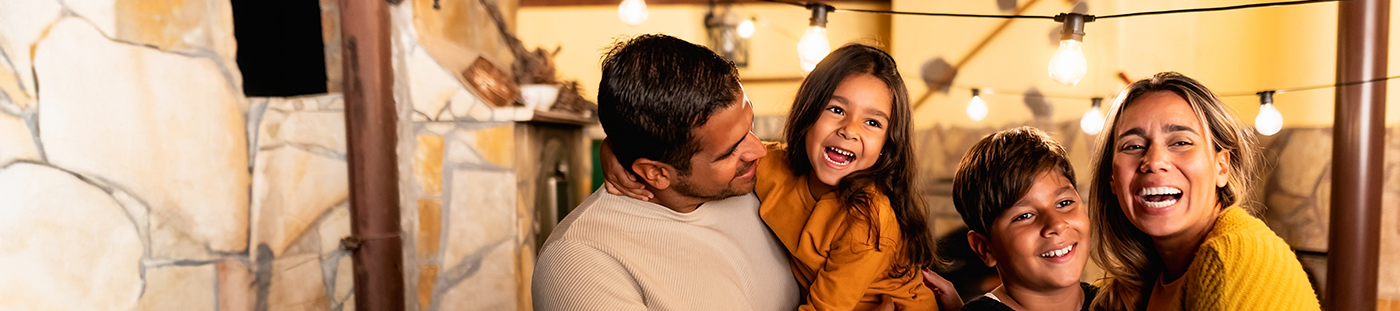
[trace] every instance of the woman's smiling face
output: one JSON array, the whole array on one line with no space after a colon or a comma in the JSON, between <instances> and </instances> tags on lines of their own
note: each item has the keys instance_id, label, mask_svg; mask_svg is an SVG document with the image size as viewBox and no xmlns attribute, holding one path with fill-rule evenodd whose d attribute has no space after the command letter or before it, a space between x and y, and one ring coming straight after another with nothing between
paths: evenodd
<instances>
[{"instance_id":1,"label":"woman's smiling face","mask_svg":"<svg viewBox=\"0 0 1400 311\"><path fill-rule=\"evenodd\" d=\"M1157 240L1202 236L1211 228L1220 211L1217 188L1225 186L1228 180L1228 151L1216 151L1209 140L1210 134L1185 98L1169 91L1161 91L1144 95L1128 105L1120 117L1114 133L1111 185L1125 215L1136 227Z\"/></svg>"},{"instance_id":2,"label":"woman's smiling face","mask_svg":"<svg viewBox=\"0 0 1400 311\"><path fill-rule=\"evenodd\" d=\"M891 113L893 96L890 90L883 81L869 74L855 74L847 77L838 85L831 98L806 135L805 146L813 174L824 184L835 187L842 178L854 172L872 167L879 159L886 140Z\"/></svg>"}]
</instances>

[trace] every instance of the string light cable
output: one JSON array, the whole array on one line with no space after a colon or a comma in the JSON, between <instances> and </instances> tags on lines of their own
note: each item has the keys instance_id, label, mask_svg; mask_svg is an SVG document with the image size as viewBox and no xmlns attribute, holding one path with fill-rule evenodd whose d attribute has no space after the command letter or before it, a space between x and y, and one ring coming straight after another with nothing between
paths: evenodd
<instances>
[{"instance_id":1,"label":"string light cable","mask_svg":"<svg viewBox=\"0 0 1400 311\"><path fill-rule=\"evenodd\" d=\"M1107 19L1142 16L1223 11L1265 7L1284 6L1330 2L1346 1L1344 0L1299 0L1293 1L1271 2L1215 7L1150 11L1094 16L1097 19ZM946 17L985 18L1018 19L1047 19L1054 20L1057 16L1043 15L1016 15L982 14L949 13L939 12L923 12L859 9L851 9L835 8L835 12L852 12L877 14ZM810 3L785 0L757 0L763 2L779 3L805 7Z\"/></svg>"}]
</instances>

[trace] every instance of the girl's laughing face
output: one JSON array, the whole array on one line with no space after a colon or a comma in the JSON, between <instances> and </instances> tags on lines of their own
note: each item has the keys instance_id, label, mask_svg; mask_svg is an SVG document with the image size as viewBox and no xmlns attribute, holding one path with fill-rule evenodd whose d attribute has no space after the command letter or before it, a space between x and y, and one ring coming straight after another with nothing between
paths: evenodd
<instances>
[{"instance_id":1,"label":"girl's laughing face","mask_svg":"<svg viewBox=\"0 0 1400 311\"><path fill-rule=\"evenodd\" d=\"M854 74L844 79L835 90L830 101L807 133L805 146L814 174L824 185L836 186L842 178L854 172L872 167L880 158L882 149L887 139L887 132L891 115L893 94L883 81L869 74Z\"/></svg>"}]
</instances>

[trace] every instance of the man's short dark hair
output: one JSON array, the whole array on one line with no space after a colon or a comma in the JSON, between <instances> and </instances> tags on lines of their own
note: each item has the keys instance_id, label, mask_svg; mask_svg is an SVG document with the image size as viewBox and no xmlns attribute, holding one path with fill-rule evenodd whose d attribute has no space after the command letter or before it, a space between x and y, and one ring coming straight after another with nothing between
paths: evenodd
<instances>
[{"instance_id":1,"label":"man's short dark hair","mask_svg":"<svg viewBox=\"0 0 1400 311\"><path fill-rule=\"evenodd\" d=\"M1021 127L991 134L978 141L961 159L954 177L952 194L955 207L967 225L973 231L988 236L992 222L1029 192L1038 176L1047 171L1059 173L1073 185L1076 181L1073 169L1062 146L1041 130L1030 127Z\"/></svg>"},{"instance_id":2,"label":"man's short dark hair","mask_svg":"<svg viewBox=\"0 0 1400 311\"><path fill-rule=\"evenodd\" d=\"M602 78L598 89L599 117L612 149L620 163L631 172L631 163L640 158L647 158L674 166L681 174L688 174L690 167L689 158L701 149L693 131L706 123L715 112L731 106L741 99L742 91L734 65L706 48L668 35L648 34L615 44L605 56L602 65Z\"/></svg>"}]
</instances>

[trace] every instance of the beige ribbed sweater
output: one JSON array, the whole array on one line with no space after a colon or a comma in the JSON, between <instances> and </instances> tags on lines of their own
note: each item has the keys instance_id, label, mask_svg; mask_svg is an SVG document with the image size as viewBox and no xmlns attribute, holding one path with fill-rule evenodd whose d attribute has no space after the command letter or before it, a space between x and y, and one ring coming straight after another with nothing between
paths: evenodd
<instances>
[{"instance_id":1,"label":"beige ribbed sweater","mask_svg":"<svg viewBox=\"0 0 1400 311\"><path fill-rule=\"evenodd\" d=\"M567 310L594 310L607 311L640 310L794 310L800 295L795 279L788 268L787 253L758 215L759 201L751 194L704 203L694 212L682 214L660 205L614 195L599 189L558 225L542 248L534 272L532 287L534 309L538 311Z\"/></svg>"}]
</instances>

